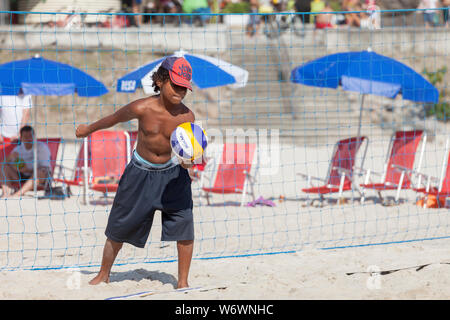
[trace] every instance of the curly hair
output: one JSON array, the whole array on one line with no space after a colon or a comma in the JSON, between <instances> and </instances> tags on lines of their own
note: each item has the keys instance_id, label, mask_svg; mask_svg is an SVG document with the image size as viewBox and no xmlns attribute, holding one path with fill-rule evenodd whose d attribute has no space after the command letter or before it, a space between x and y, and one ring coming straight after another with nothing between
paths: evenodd
<instances>
[{"instance_id":1,"label":"curly hair","mask_svg":"<svg viewBox=\"0 0 450 320\"><path fill-rule=\"evenodd\" d=\"M160 91L160 87L156 83L158 80L164 83L166 81L170 79L169 72L168 70L160 66L156 72L152 75L152 80L153 82L152 87L154 87L154 92L158 93Z\"/></svg>"}]
</instances>

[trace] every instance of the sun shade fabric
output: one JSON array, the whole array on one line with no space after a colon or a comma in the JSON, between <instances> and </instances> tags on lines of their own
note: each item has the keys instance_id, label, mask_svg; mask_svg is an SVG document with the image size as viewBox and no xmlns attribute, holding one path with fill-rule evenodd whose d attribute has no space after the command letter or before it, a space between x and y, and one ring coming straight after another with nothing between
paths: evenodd
<instances>
[{"instance_id":1,"label":"sun shade fabric","mask_svg":"<svg viewBox=\"0 0 450 320\"><path fill-rule=\"evenodd\" d=\"M203 55L193 54L189 54L182 51L174 53L174 56L182 56L191 64L192 70L192 81L198 88L203 89L229 85L236 88L242 87L246 85L248 78L248 71L220 59ZM152 77L153 73L157 71L162 62L166 58L161 58L142 66L118 79L117 84L117 92L134 92L138 89L143 87L145 94L150 94L154 93L152 86L153 82Z\"/></svg>"},{"instance_id":2,"label":"sun shade fabric","mask_svg":"<svg viewBox=\"0 0 450 320\"><path fill-rule=\"evenodd\" d=\"M22 89L24 94L39 95L53 95L55 96L68 95L76 93L80 96L85 97L93 97L100 96L108 92L105 85L81 70L66 64L45 59L41 57L34 57L29 59L13 61L0 65L0 94L5 95L18 95Z\"/></svg>"},{"instance_id":3,"label":"sun shade fabric","mask_svg":"<svg viewBox=\"0 0 450 320\"><path fill-rule=\"evenodd\" d=\"M291 82L317 87L336 88L340 85L346 90L359 92L365 94L373 94L393 98L401 92L403 99L418 102L422 102L437 103L439 98L439 92L434 86L421 75L406 65L396 60L376 53L371 51L362 51L360 52L350 52L331 54L306 63L292 70L291 77Z\"/></svg>"}]
</instances>

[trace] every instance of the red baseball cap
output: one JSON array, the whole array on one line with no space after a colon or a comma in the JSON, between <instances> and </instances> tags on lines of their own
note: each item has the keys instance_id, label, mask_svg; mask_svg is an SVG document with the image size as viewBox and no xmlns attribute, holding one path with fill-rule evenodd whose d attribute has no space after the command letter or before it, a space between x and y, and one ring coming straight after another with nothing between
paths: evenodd
<instances>
[{"instance_id":1,"label":"red baseball cap","mask_svg":"<svg viewBox=\"0 0 450 320\"><path fill-rule=\"evenodd\" d=\"M191 83L192 77L192 67L186 59L182 57L170 56L165 59L162 63L161 66L169 71L170 78L173 83L180 86L188 88L192 91L192 87Z\"/></svg>"}]
</instances>

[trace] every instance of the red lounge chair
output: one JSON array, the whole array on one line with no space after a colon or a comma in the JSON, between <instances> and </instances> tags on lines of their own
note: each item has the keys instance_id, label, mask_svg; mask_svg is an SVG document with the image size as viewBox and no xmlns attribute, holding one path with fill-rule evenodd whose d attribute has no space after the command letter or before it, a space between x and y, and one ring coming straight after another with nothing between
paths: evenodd
<instances>
[{"instance_id":1,"label":"red lounge chair","mask_svg":"<svg viewBox=\"0 0 450 320\"><path fill-rule=\"evenodd\" d=\"M5 162L6 158L17 145L17 143L11 143L11 140L8 138L3 137L4 141L0 143L0 162Z\"/></svg>"},{"instance_id":2,"label":"red lounge chair","mask_svg":"<svg viewBox=\"0 0 450 320\"><path fill-rule=\"evenodd\" d=\"M78 155L76 159L75 168L71 169L62 166L58 166L58 172L57 176L54 180L70 186L82 186L84 183L84 164L85 166L84 157L84 141L80 147ZM65 178L65 170L73 171L72 176L69 180ZM90 165L86 166L90 168Z\"/></svg>"},{"instance_id":3,"label":"red lounge chair","mask_svg":"<svg viewBox=\"0 0 450 320\"><path fill-rule=\"evenodd\" d=\"M426 182L426 188L421 188L419 187L412 190L416 191L416 192L425 194L426 196L430 195L434 195L437 199L437 203L445 202L448 197L450 197L450 137L448 137L446 143L445 155L443 161L440 178L433 177L417 172L415 173L422 177ZM424 201L424 207L426 207L427 201ZM435 184L433 187L431 184L433 181Z\"/></svg>"},{"instance_id":4,"label":"red lounge chair","mask_svg":"<svg viewBox=\"0 0 450 320\"><path fill-rule=\"evenodd\" d=\"M353 190L354 185L357 189L358 187L353 182L353 175L356 158L357 153L364 141L368 141L367 137L354 137L341 140L335 144L328 170L325 180L300 173L297 175L300 175L307 179L309 187L301 190L304 192L310 194L318 194L322 204L324 194L337 193L339 194L339 199L341 199L344 191ZM325 184L318 186L312 186L312 180L318 180ZM361 162L361 166L363 165L367 149L367 143ZM312 200L308 203L311 204Z\"/></svg>"},{"instance_id":5,"label":"red lounge chair","mask_svg":"<svg viewBox=\"0 0 450 320\"><path fill-rule=\"evenodd\" d=\"M241 201L241 206L244 205L246 195L249 194L254 198L254 194L253 189L254 179L251 172L256 156L256 144L252 143L247 144L243 143L225 143L220 157L213 161L208 161L208 166L214 166L213 173L214 175L211 180L215 182L212 187L201 186L204 192L209 206L210 202L210 193L223 194L242 194ZM250 192L247 191L250 184Z\"/></svg>"},{"instance_id":6,"label":"red lounge chair","mask_svg":"<svg viewBox=\"0 0 450 320\"><path fill-rule=\"evenodd\" d=\"M131 158L131 151L129 134L125 131L114 131L103 130L92 133L88 138L85 138L79 152L73 172L72 179L54 179L57 181L70 185L78 186L87 188L97 191L102 192L106 198L108 192L116 192L118 187L118 183L126 166ZM87 172L88 185L85 185L84 171ZM84 157L87 153L87 158Z\"/></svg>"},{"instance_id":7,"label":"red lounge chair","mask_svg":"<svg viewBox=\"0 0 450 320\"><path fill-rule=\"evenodd\" d=\"M211 176L215 174L216 168L215 164L219 163L220 159L222 158L223 144L218 145L213 143L208 145L206 152L204 153L200 163L196 163L189 171L192 183L192 192L198 192L199 204L203 203L202 202L202 198L206 198L206 194L202 188L205 184L205 183L209 183L209 187L211 184Z\"/></svg>"},{"instance_id":8,"label":"red lounge chair","mask_svg":"<svg viewBox=\"0 0 450 320\"><path fill-rule=\"evenodd\" d=\"M131 155L137 144L138 132L139 131L130 131L126 132L128 133L130 141L130 151Z\"/></svg>"},{"instance_id":9,"label":"red lounge chair","mask_svg":"<svg viewBox=\"0 0 450 320\"><path fill-rule=\"evenodd\" d=\"M126 132L116 131L99 131L92 134L90 143L91 157L92 178L91 182L90 189L104 193L105 195L109 192L117 192L118 184L124 170L131 158L129 137Z\"/></svg>"},{"instance_id":10,"label":"red lounge chair","mask_svg":"<svg viewBox=\"0 0 450 320\"><path fill-rule=\"evenodd\" d=\"M395 132L391 139L388 150L388 152L384 167L383 173L378 173L368 170L364 170L366 173L364 184L360 184L364 192L360 203L364 203L365 197L365 189L377 190L380 200L383 201L381 191L388 190L397 190L395 198L395 202L398 203L401 189L411 189L411 175L409 171L413 169L417 149L420 142L422 139L422 145L417 171L419 171L423 157L426 141L426 133L420 130L415 130L411 131L399 131ZM382 177L379 183L375 183L371 182L371 178L372 174L376 174Z\"/></svg>"},{"instance_id":11,"label":"red lounge chair","mask_svg":"<svg viewBox=\"0 0 450 320\"><path fill-rule=\"evenodd\" d=\"M202 158L202 162L198 164L194 164L192 168L191 179L193 181L200 181L203 173L205 169L206 164L206 160Z\"/></svg>"}]
</instances>

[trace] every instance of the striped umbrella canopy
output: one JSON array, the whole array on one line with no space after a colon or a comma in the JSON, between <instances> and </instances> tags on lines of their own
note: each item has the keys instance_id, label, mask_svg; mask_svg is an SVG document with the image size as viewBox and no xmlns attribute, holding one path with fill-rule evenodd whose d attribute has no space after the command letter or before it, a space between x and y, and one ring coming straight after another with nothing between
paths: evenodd
<instances>
[{"instance_id":1,"label":"striped umbrella canopy","mask_svg":"<svg viewBox=\"0 0 450 320\"><path fill-rule=\"evenodd\" d=\"M223 60L208 56L188 53L182 50L174 53L172 56L183 57L190 63L193 70L192 82L196 86L201 89L223 86L230 86L236 88L244 87L247 83L248 79L248 71ZM167 57L163 57L147 64L133 71L118 79L117 84L117 92L135 92L138 88L142 88L146 94L153 94L152 79L153 73L157 71L162 62Z\"/></svg>"}]
</instances>

